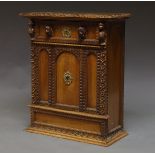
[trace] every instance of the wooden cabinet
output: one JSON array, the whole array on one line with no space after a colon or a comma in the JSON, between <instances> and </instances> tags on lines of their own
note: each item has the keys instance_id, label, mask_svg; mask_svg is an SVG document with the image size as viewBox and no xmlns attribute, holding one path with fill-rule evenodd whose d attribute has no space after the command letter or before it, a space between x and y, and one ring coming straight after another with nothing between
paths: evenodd
<instances>
[{"instance_id":1,"label":"wooden cabinet","mask_svg":"<svg viewBox=\"0 0 155 155\"><path fill-rule=\"evenodd\" d=\"M33 12L29 13L21 13L20 15L29 18L29 25L28 30L31 40L32 83L32 104L30 105L31 113L31 123L27 131L37 133L65 138L104 146L108 146L114 142L127 135L127 134L123 129L123 90L124 62L125 19L131 15L127 13L105 13L101 14L81 13L66 13L44 12Z\"/></svg>"}]
</instances>

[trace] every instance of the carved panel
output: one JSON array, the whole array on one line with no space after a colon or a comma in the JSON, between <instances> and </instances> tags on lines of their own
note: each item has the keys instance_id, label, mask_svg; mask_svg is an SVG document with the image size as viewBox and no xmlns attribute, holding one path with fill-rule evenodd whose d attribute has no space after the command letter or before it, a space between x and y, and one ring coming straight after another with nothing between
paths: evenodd
<instances>
[{"instance_id":1,"label":"carved panel","mask_svg":"<svg viewBox=\"0 0 155 155\"><path fill-rule=\"evenodd\" d=\"M48 52L49 61L48 68L49 66L48 71L48 103L51 103L52 94L51 90L52 92L51 85L51 78L52 66L50 62L51 62L51 56L52 58L51 53L52 55L51 50L48 46L40 46L33 44L32 45L31 54L32 70L32 103L35 104L39 103L41 99L40 94L40 84L39 75L40 71L39 62L39 55L40 51L44 50Z\"/></svg>"},{"instance_id":2,"label":"carved panel","mask_svg":"<svg viewBox=\"0 0 155 155\"><path fill-rule=\"evenodd\" d=\"M56 82L57 84L56 73L56 67L57 59L59 56L61 54L65 52L65 53L67 52L72 54L76 56L76 57L80 63L80 67L81 66L80 55L81 53L79 48L63 47L55 47L54 50L54 52L52 60L52 68L53 68L52 72L53 76L52 82L53 86L52 84L53 92L53 96L57 96L56 91L57 93ZM82 94L83 96L81 89L79 90L80 96L80 102L82 102L81 100L82 98ZM52 99L55 100L52 102L56 103L56 97Z\"/></svg>"},{"instance_id":3,"label":"carved panel","mask_svg":"<svg viewBox=\"0 0 155 155\"><path fill-rule=\"evenodd\" d=\"M81 111L85 111L87 107L88 97L87 99L88 93L87 95L88 89L87 91L88 86L87 75L87 58L88 54L92 53L96 55L97 57L97 92L96 109L97 113L102 115L107 113L107 109L108 99L107 88L108 90L107 83L107 59L106 44L100 49L97 50L89 48L85 49L84 48L66 47L52 46L48 45L34 44L32 49L36 48L35 49L33 53L32 51L32 58L36 60L32 63L32 92L32 103L36 103L40 101L39 91L38 87L39 89L38 73L39 68L36 62L38 62L38 53L41 49L45 48L48 51L49 55L49 76L49 103L55 104L56 102L56 65L57 57L64 52L68 52L73 54L77 57L80 62L80 91L79 100L80 98L79 109Z\"/></svg>"},{"instance_id":4,"label":"carved panel","mask_svg":"<svg viewBox=\"0 0 155 155\"><path fill-rule=\"evenodd\" d=\"M32 103L35 104L33 103L38 103L40 101L39 84L39 77L38 72L39 68L38 63L39 59L38 55L36 51L36 49L32 44L31 53L31 60L32 66L31 64L32 68Z\"/></svg>"}]
</instances>

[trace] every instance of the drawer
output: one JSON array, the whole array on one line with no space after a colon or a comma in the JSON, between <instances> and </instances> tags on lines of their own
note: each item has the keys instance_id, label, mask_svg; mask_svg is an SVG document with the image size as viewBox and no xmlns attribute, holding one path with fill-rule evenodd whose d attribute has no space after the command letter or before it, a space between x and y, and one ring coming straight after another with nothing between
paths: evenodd
<instances>
[{"instance_id":1,"label":"drawer","mask_svg":"<svg viewBox=\"0 0 155 155\"><path fill-rule=\"evenodd\" d=\"M61 43L82 44L89 44L96 45L100 44L100 35L102 35L102 31L104 30L104 26L102 23L98 22L87 22L73 21L75 22L69 21L48 21L40 20L38 21L33 22L35 23L31 23L29 28L30 30L30 34L32 33L31 29L33 28L33 35L32 40L37 41Z\"/></svg>"}]
</instances>

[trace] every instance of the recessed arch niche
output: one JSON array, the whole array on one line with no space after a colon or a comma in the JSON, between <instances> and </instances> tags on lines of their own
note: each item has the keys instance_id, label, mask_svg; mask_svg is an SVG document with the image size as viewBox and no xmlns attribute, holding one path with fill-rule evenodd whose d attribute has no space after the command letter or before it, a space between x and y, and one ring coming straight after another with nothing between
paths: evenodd
<instances>
[{"instance_id":1,"label":"recessed arch niche","mask_svg":"<svg viewBox=\"0 0 155 155\"><path fill-rule=\"evenodd\" d=\"M49 64L49 56L47 51L45 50L47 49L42 49L39 53L39 72L40 88L40 100L43 101L48 101L48 86L49 86L48 82L49 78L48 72L49 66L48 68Z\"/></svg>"},{"instance_id":2,"label":"recessed arch niche","mask_svg":"<svg viewBox=\"0 0 155 155\"><path fill-rule=\"evenodd\" d=\"M96 108L96 93L97 95L96 90L97 92L96 85L97 85L96 82L97 77L95 76L97 75L96 72L97 71L96 68L97 67L96 60L96 55L92 53L90 53L87 58L87 70L88 78L87 76L88 80L88 100L87 107L92 108Z\"/></svg>"}]
</instances>

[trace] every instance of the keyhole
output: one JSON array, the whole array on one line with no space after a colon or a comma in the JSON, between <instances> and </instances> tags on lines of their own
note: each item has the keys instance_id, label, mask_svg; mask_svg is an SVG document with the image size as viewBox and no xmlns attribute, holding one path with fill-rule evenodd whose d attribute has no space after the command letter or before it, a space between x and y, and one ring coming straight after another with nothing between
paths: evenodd
<instances>
[{"instance_id":1,"label":"keyhole","mask_svg":"<svg viewBox=\"0 0 155 155\"><path fill-rule=\"evenodd\" d=\"M66 78L68 82L69 78L70 79L68 75Z\"/></svg>"},{"instance_id":2,"label":"keyhole","mask_svg":"<svg viewBox=\"0 0 155 155\"><path fill-rule=\"evenodd\" d=\"M65 74L64 72L64 82L66 85L70 85L72 82L72 78L70 72L66 72Z\"/></svg>"}]
</instances>

